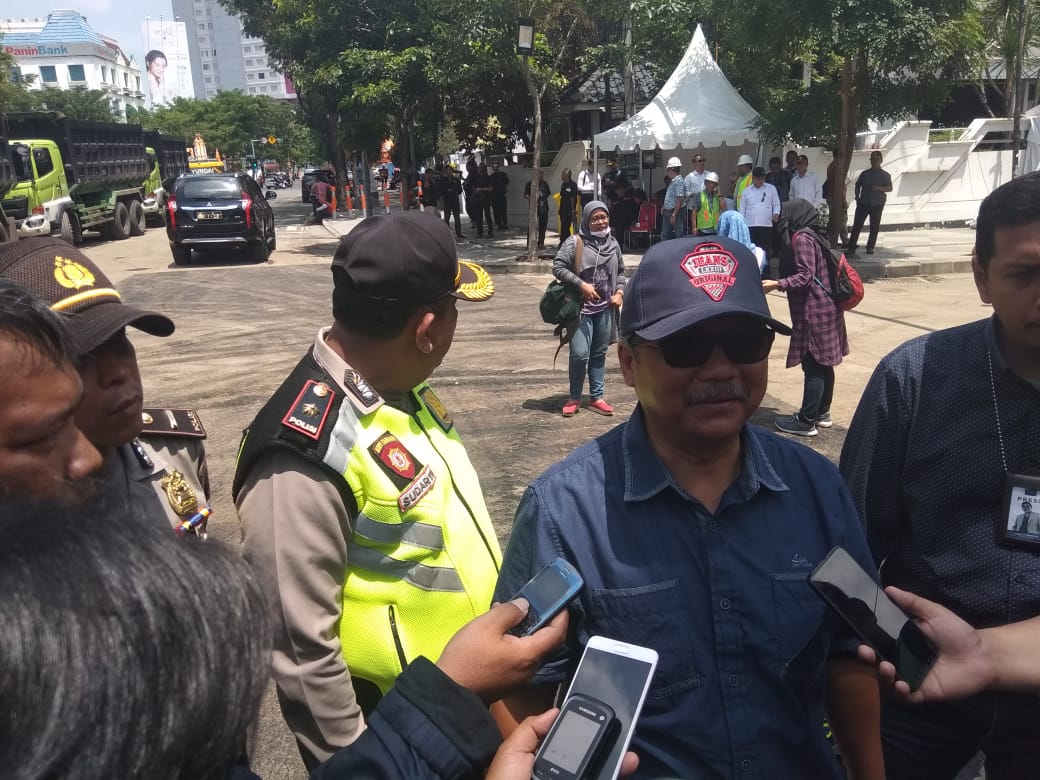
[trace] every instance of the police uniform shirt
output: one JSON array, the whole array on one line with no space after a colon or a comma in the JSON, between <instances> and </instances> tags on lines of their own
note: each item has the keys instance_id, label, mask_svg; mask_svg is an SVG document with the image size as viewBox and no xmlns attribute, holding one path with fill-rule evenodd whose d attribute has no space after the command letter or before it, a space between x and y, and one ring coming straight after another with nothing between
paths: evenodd
<instances>
[{"instance_id":1,"label":"police uniform shirt","mask_svg":"<svg viewBox=\"0 0 1040 780\"><path fill-rule=\"evenodd\" d=\"M327 471L282 448L270 448L253 465L239 493L237 505L243 528L244 553L267 597L275 624L275 642L272 655L272 673L279 691L283 716L310 762L325 762L338 748L354 742L365 726L343 654L338 629L347 564L347 547L352 536L354 519ZM318 331L313 350L314 359L337 383L339 392L347 392L341 381L350 366L325 343L328 327ZM284 523L282 518L305 517L307 522ZM406 400L384 398L397 407Z\"/></svg>"},{"instance_id":2,"label":"police uniform shirt","mask_svg":"<svg viewBox=\"0 0 1040 780\"><path fill-rule=\"evenodd\" d=\"M154 435L145 433L134 441L117 446L106 460L99 477L102 484L101 491L105 496L121 498L133 517L159 522L164 518L170 527L176 527L210 504L208 476L204 444L201 438Z\"/></svg>"}]
</instances>

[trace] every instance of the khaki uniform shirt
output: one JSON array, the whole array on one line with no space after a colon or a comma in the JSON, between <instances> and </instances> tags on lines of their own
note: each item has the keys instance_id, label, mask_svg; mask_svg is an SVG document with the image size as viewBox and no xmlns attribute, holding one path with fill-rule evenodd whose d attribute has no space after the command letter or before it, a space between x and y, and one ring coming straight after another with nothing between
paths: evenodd
<instances>
[{"instance_id":1,"label":"khaki uniform shirt","mask_svg":"<svg viewBox=\"0 0 1040 780\"><path fill-rule=\"evenodd\" d=\"M243 531L245 557L253 568L270 605L275 632L272 668L283 716L295 736L309 768L327 759L338 749L354 742L366 726L357 702L338 633L349 541L353 534L353 508L345 506L337 485L326 471L281 448L273 448L259 458L242 484L237 503ZM340 392L347 392L341 381L350 366L325 343L326 327L317 333L312 356L336 382ZM383 398L394 406L402 402Z\"/></svg>"}]
</instances>

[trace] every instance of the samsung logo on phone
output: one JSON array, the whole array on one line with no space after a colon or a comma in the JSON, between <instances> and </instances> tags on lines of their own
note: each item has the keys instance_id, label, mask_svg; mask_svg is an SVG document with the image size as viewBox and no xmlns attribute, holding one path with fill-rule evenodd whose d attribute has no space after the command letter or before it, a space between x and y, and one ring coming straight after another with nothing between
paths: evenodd
<instances>
[{"instance_id":1,"label":"samsung logo on phone","mask_svg":"<svg viewBox=\"0 0 1040 780\"><path fill-rule=\"evenodd\" d=\"M579 704L576 708L579 712L588 716L594 718L598 717L598 714L594 712Z\"/></svg>"}]
</instances>

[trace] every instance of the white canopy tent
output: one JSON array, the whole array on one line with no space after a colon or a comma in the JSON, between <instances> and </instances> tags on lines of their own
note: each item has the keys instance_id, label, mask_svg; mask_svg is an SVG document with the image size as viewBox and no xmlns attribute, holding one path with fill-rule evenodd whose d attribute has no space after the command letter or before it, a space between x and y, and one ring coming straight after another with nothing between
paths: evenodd
<instances>
[{"instance_id":1,"label":"white canopy tent","mask_svg":"<svg viewBox=\"0 0 1040 780\"><path fill-rule=\"evenodd\" d=\"M594 136L594 145L598 150L623 152L661 150L665 159L673 152L682 160L684 174L691 169L690 152L703 153L707 159L707 169L717 171L725 183L727 174L735 168L736 159L745 152L758 159L760 152L758 133L749 127L759 115L740 95L728 80L712 56L699 24L685 54L663 87L647 106L620 125Z\"/></svg>"}]
</instances>

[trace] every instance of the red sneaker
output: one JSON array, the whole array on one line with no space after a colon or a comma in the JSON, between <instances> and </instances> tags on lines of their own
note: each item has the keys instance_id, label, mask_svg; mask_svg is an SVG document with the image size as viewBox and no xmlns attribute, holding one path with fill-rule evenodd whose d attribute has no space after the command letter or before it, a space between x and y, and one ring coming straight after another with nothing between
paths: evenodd
<instances>
[{"instance_id":1,"label":"red sneaker","mask_svg":"<svg viewBox=\"0 0 1040 780\"><path fill-rule=\"evenodd\" d=\"M591 400L588 406L589 410L605 416L612 416L614 413L614 408L601 399Z\"/></svg>"},{"instance_id":2,"label":"red sneaker","mask_svg":"<svg viewBox=\"0 0 1040 780\"><path fill-rule=\"evenodd\" d=\"M580 401L571 399L567 401L562 408L562 415L565 417L572 417L579 411Z\"/></svg>"}]
</instances>

